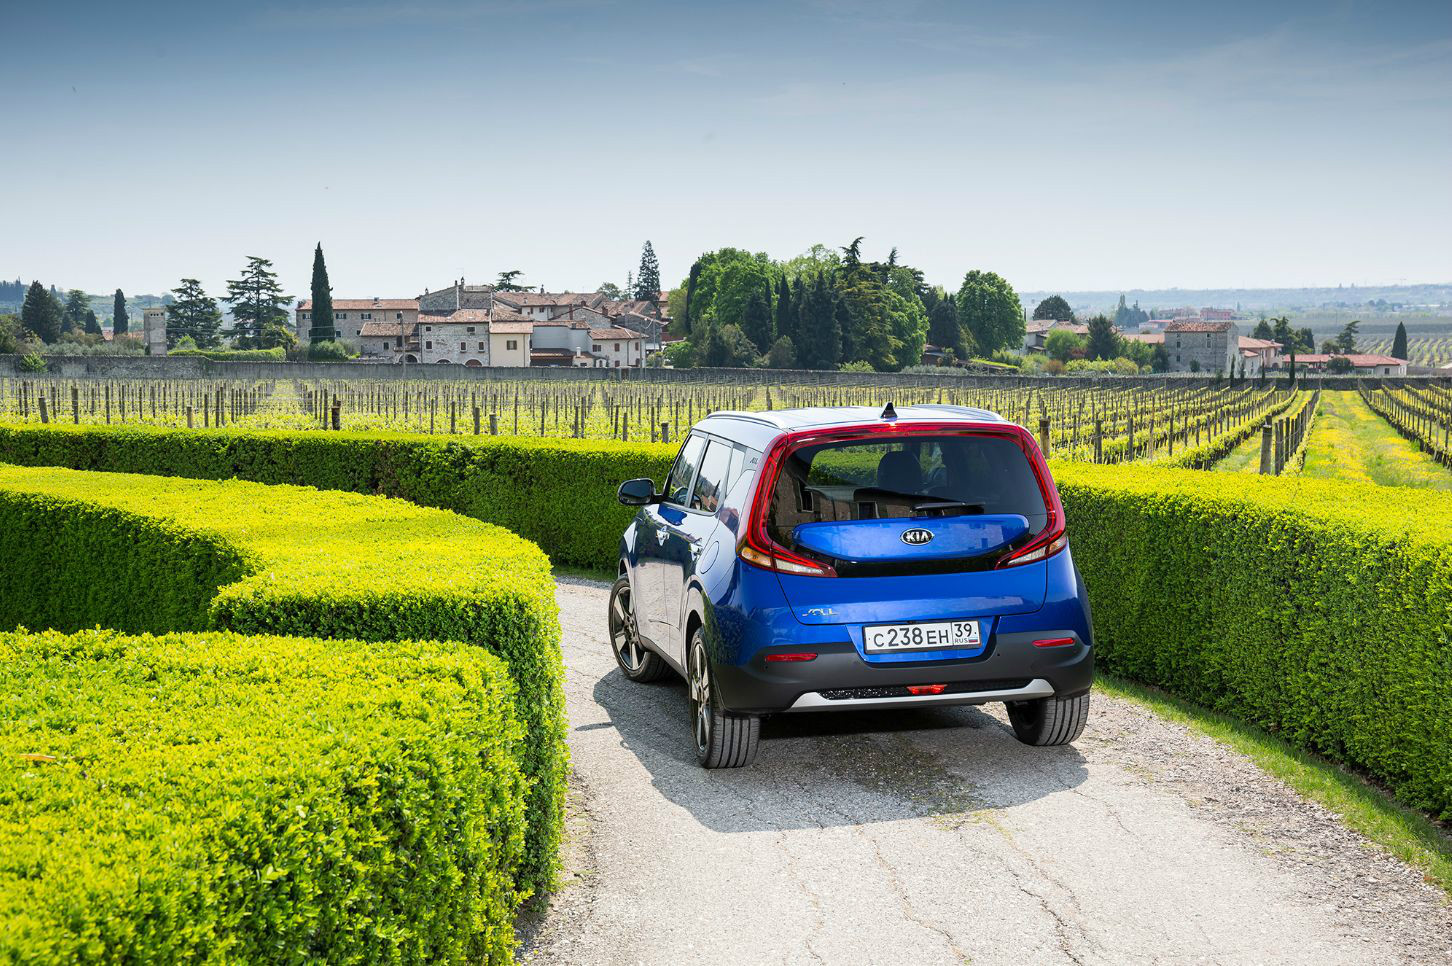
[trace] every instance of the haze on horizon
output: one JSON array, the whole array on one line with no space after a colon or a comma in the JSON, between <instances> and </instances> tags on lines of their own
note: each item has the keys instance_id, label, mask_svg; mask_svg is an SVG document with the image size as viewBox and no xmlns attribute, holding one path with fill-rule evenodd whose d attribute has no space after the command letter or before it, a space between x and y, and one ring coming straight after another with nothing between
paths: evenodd
<instances>
[{"instance_id":1,"label":"haze on horizon","mask_svg":"<svg viewBox=\"0 0 1452 966\"><path fill-rule=\"evenodd\" d=\"M1040 0L1011 5L813 0L715 5L597 0L350 0L338 3L61 2L6 10L10 49L0 67L0 100L12 122L0 163L10 213L0 240L0 275L88 289L159 293L194 275L217 295L251 253L274 260L290 293L306 295L313 244L322 241L337 296L400 296L518 268L528 284L580 289L623 280L649 237L673 286L700 252L729 245L787 258L818 242L839 246L862 234L869 258L894 247L932 281L953 287L969 267L996 270L1021 291L1318 286L1448 282L1452 262L1452 4L1234 3L1191 9L1157 2L1104 7Z\"/></svg>"}]
</instances>

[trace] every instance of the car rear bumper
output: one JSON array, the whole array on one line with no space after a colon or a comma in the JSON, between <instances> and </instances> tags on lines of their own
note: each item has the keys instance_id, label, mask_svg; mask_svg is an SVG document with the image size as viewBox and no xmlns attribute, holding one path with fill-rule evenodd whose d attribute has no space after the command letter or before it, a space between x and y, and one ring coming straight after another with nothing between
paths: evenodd
<instances>
[{"instance_id":1,"label":"car rear bumper","mask_svg":"<svg viewBox=\"0 0 1452 966\"><path fill-rule=\"evenodd\" d=\"M884 666L867 664L851 644L785 645L764 649L743 664L715 666L717 693L727 711L757 714L796 711L882 709L892 707L924 707L1021 700L1079 694L1089 689L1093 676L1093 649L1073 631L1054 630L996 634L983 655L969 660L904 662ZM812 661L766 662L766 654L813 650L818 656ZM1034 640L1072 637L1074 644L1036 648ZM914 693L908 689L944 685L941 693Z\"/></svg>"}]
</instances>

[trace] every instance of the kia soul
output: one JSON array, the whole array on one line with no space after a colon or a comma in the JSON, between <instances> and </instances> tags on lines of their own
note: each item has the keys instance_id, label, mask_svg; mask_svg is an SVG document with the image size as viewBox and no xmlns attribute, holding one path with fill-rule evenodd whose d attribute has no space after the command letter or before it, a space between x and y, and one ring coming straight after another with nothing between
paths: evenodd
<instances>
[{"instance_id":1,"label":"kia soul","mask_svg":"<svg viewBox=\"0 0 1452 966\"><path fill-rule=\"evenodd\" d=\"M947 405L856 407L715 413L697 423L686 436L661 491L647 478L621 483L618 499L640 509L622 537L618 573L608 605L608 633L624 676L641 683L678 672L686 681L697 761L707 768L743 766L755 759L762 715L836 710L916 708L1004 701L1014 734L1028 745L1061 745L1077 739L1086 724L1093 669L1091 618L1085 586L1072 560L1061 502L1042 454L1031 433L989 411Z\"/></svg>"}]
</instances>

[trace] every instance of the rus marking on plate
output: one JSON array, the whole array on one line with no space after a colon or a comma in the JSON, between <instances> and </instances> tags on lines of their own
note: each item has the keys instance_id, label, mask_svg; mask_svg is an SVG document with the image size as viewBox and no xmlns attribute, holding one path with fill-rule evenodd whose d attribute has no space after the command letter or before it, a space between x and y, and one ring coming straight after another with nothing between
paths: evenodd
<instances>
[{"instance_id":1,"label":"rus marking on plate","mask_svg":"<svg viewBox=\"0 0 1452 966\"><path fill-rule=\"evenodd\" d=\"M906 544L913 546L920 546L928 543L934 538L934 534L929 530L922 528L912 528L904 531L901 535L901 540Z\"/></svg>"}]
</instances>

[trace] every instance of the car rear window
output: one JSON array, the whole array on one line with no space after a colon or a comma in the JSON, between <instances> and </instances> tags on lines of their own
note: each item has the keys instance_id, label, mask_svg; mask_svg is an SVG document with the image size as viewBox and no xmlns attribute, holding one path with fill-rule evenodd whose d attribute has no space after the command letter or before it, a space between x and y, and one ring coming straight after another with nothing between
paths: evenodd
<instances>
[{"instance_id":1,"label":"car rear window","mask_svg":"<svg viewBox=\"0 0 1452 966\"><path fill-rule=\"evenodd\" d=\"M1046 527L1049 514L1029 460L1015 440L997 436L944 434L883 441L877 438L833 442L803 447L788 456L776 481L767 518L770 537L785 547L796 548L791 534L798 525L811 522L940 517L973 514L1016 514L1027 518L1030 537Z\"/></svg>"}]
</instances>

